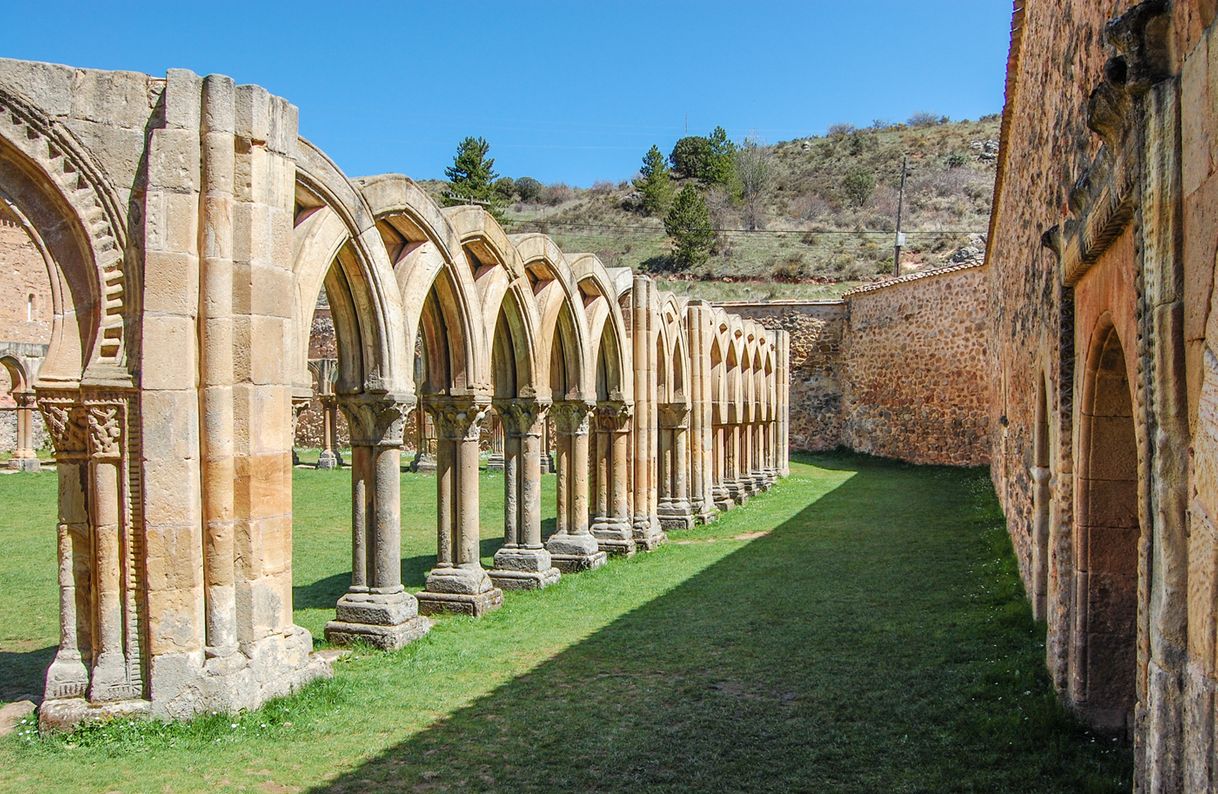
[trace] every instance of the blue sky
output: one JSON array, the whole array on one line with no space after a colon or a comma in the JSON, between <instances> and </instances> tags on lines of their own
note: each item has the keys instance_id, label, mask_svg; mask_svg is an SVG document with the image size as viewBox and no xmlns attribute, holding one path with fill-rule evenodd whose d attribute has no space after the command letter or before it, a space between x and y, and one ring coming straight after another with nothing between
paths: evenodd
<instances>
[{"instance_id":1,"label":"blue sky","mask_svg":"<svg viewBox=\"0 0 1218 794\"><path fill-rule=\"evenodd\" d=\"M461 136L478 134L489 139L500 173L582 185L631 177L651 143L667 152L684 131L703 135L718 123L736 140L752 133L767 143L822 132L829 124L901 120L920 110L966 119L1000 111L1012 4L1007 0L829 0L725 2L685 0L534 0L329 3L211 2L108 3L12 2L0 27L0 56L163 74L171 66L227 74L242 82L258 83L300 106L301 133L322 146L350 176L396 171L418 178L440 177Z\"/></svg>"}]
</instances>

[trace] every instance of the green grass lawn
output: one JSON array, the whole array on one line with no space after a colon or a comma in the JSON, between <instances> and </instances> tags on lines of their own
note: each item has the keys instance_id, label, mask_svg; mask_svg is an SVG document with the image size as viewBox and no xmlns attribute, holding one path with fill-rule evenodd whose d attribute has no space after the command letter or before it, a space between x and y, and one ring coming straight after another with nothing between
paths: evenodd
<instances>
[{"instance_id":1,"label":"green grass lawn","mask_svg":"<svg viewBox=\"0 0 1218 794\"><path fill-rule=\"evenodd\" d=\"M791 478L707 528L675 533L660 550L565 579L543 592L509 594L504 608L480 620L447 617L424 639L396 653L359 652L339 662L335 677L250 714L201 718L184 725L118 723L47 739L16 735L0 741L0 789L277 791L610 789L654 790L975 791L1114 791L1129 789L1130 753L1083 730L1058 707L1043 670L1043 630L1031 621L986 473L902 466L851 456L816 456L795 463ZM33 687L56 635L53 541L54 475L0 477L0 531L7 553L0 560L0 684L8 693ZM346 474L296 470L296 620L317 633L346 584L349 553ZM404 570L408 586L419 587L432 548L433 479L403 476ZM493 552L503 495L500 475L483 474L485 555ZM553 512L553 478L547 478L547 517Z\"/></svg>"}]
</instances>

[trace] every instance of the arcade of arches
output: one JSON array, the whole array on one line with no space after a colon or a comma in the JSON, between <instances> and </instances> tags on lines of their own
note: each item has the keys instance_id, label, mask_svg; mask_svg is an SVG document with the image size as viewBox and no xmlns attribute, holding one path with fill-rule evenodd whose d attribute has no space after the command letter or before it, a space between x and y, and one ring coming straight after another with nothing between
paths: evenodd
<instances>
[{"instance_id":1,"label":"arcade of arches","mask_svg":"<svg viewBox=\"0 0 1218 794\"><path fill-rule=\"evenodd\" d=\"M692 526L768 487L786 472L787 336L700 302L660 292L649 278L606 267L593 255L564 253L542 234L509 235L479 207L440 208L412 181L396 174L349 180L325 154L297 135L297 108L257 87L175 70L163 78L0 60L0 189L5 233L16 233L42 289L36 297L47 327L3 330L44 344L0 348L0 359L19 413L18 459L29 459L37 408L53 444L59 488L58 537L61 641L48 671L40 719L45 727L121 713L180 719L207 710L252 708L330 670L306 631L292 623L292 456L296 420L313 400L323 418L323 465L338 465L338 427L350 446L352 579L324 633L329 641L397 648L428 632L434 612L482 615L503 603L505 591L538 587L661 544L666 528ZM405 463L433 470L437 490L436 561L417 595L401 583L401 477ZM479 439L489 429L505 485L504 540L489 570L479 561ZM557 532L542 538L541 473L557 470ZM403 447L419 433L416 460L403 460ZM326 355L309 354L324 326Z\"/></svg>"},{"instance_id":2,"label":"arcade of arches","mask_svg":"<svg viewBox=\"0 0 1218 794\"><path fill-rule=\"evenodd\" d=\"M30 383L53 440L57 465L62 643L48 673L42 720L66 724L96 713L144 712L164 717L253 706L325 671L306 633L291 623L291 433L296 414L316 395L326 451L337 453L334 428L345 422L351 450L352 575L326 636L396 647L428 630L428 612L493 610L511 588L540 587L616 555L654 548L666 528L691 526L744 499L786 472L789 432L919 462L988 463L1035 616L1047 624L1046 664L1062 700L1098 728L1133 740L1138 791L1216 791L1218 783L1218 301L1214 277L1218 255L1218 7L1208 0L1027 0L1015 3L997 183L986 264L906 277L859 291L837 305L757 307L757 320L659 292L648 278L604 267L594 256L563 253L544 235L508 235L479 208L438 209L411 180L394 174L353 180L296 132L296 108L256 87L174 70L163 78L0 60L0 193L47 263L54 322ZM436 564L417 596L400 585L400 473L405 464L436 471ZM489 571L478 562L478 467L483 428L505 484L504 543ZM539 525L540 471L557 467L557 533L543 541ZM309 341L323 293L333 347L310 362ZM401 459L406 437L421 439L412 461Z\"/></svg>"}]
</instances>

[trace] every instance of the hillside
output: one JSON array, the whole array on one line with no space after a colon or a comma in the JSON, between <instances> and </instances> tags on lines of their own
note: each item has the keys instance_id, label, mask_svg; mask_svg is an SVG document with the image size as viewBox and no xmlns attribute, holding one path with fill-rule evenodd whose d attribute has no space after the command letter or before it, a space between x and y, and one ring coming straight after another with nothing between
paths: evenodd
<instances>
[{"instance_id":1,"label":"hillside","mask_svg":"<svg viewBox=\"0 0 1218 794\"><path fill-rule=\"evenodd\" d=\"M777 143L761 149L771 175L752 208L716 186L707 192L713 226L720 230L711 260L695 272L672 273L667 258L671 247L660 218L646 217L635 209L638 197L630 182L600 183L586 190L547 185L533 201L507 204L505 224L510 232L539 231L552 235L565 251L594 251L608 266L627 266L656 273L665 282L678 282L685 293L718 300L781 297L832 297L858 284L891 274L901 155L909 157L903 225L908 240L902 256L903 273L983 257L996 166L999 117L949 123L923 115L908 123L855 129L840 124L827 134ZM852 193L846 185L850 176L864 185ZM427 185L437 193L445 189L442 182Z\"/></svg>"}]
</instances>

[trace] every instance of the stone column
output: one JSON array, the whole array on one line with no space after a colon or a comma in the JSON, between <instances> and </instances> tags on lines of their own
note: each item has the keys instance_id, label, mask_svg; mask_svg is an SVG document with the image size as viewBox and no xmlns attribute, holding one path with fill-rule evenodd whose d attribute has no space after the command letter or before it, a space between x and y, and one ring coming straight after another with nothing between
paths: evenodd
<instances>
[{"instance_id":1,"label":"stone column","mask_svg":"<svg viewBox=\"0 0 1218 794\"><path fill-rule=\"evenodd\" d=\"M122 470L126 406L120 399L89 399L86 404L89 456L89 480L88 503L93 540L94 564L93 576L95 624L93 634L93 666L88 694L90 702L106 702L138 698L143 693L138 681L129 678L127 618L136 619L125 607L129 570L123 561L127 552L124 521L125 488Z\"/></svg>"},{"instance_id":2,"label":"stone column","mask_svg":"<svg viewBox=\"0 0 1218 794\"><path fill-rule=\"evenodd\" d=\"M435 449L436 441L431 419L421 402L416 405L415 415L416 427L416 454L410 465L410 470L416 472L435 472L437 467Z\"/></svg>"},{"instance_id":3,"label":"stone column","mask_svg":"<svg viewBox=\"0 0 1218 794\"><path fill-rule=\"evenodd\" d=\"M490 443L491 449L487 464L488 470L503 470L505 461L505 428L503 420L498 412L494 412L489 417Z\"/></svg>"},{"instance_id":4,"label":"stone column","mask_svg":"<svg viewBox=\"0 0 1218 794\"><path fill-rule=\"evenodd\" d=\"M633 533L636 547L645 550L654 549L664 538L658 517L658 480L657 473L658 429L656 411L658 386L657 375L658 363L655 359L656 341L658 336L656 287L648 277L635 275L631 294L634 403L634 461L633 484L634 496Z\"/></svg>"},{"instance_id":5,"label":"stone column","mask_svg":"<svg viewBox=\"0 0 1218 794\"><path fill-rule=\"evenodd\" d=\"M33 392L24 391L12 393L16 404L17 435L16 446L13 456L9 463L10 467L20 471L29 472L39 471L40 467L36 452L33 448L33 416L36 409L36 400Z\"/></svg>"},{"instance_id":6,"label":"stone column","mask_svg":"<svg viewBox=\"0 0 1218 794\"><path fill-rule=\"evenodd\" d=\"M338 600L335 619L324 626L327 641L340 645L361 641L382 649L396 649L426 634L431 625L429 620L418 615L418 604L414 596L404 590L401 580L401 535L400 464L405 419L412 401L361 396L341 402L351 431L352 456L352 581L347 593Z\"/></svg>"},{"instance_id":7,"label":"stone column","mask_svg":"<svg viewBox=\"0 0 1218 794\"><path fill-rule=\"evenodd\" d=\"M543 425L542 448L542 457L541 464L543 473L555 473L557 469L552 451L554 447L553 440L552 420L547 416Z\"/></svg>"},{"instance_id":8,"label":"stone column","mask_svg":"<svg viewBox=\"0 0 1218 794\"><path fill-rule=\"evenodd\" d=\"M779 406L778 415L778 470L780 476L785 477L789 475L789 418L790 334L785 329L778 332L778 347L777 366L779 375L777 393L777 398Z\"/></svg>"},{"instance_id":9,"label":"stone column","mask_svg":"<svg viewBox=\"0 0 1218 794\"><path fill-rule=\"evenodd\" d=\"M497 403L505 435L504 452L505 494L505 543L495 554L490 578L501 589L533 589L542 588L558 581L560 573L542 542L541 515L541 480L542 436L549 405L536 400L516 399Z\"/></svg>"},{"instance_id":10,"label":"stone column","mask_svg":"<svg viewBox=\"0 0 1218 794\"><path fill-rule=\"evenodd\" d=\"M562 401L554 404L552 411L558 443L558 503L557 532L545 543L554 563L564 574L601 567L606 561L606 553L599 549L597 539L589 532L588 511L589 416L593 405L580 401Z\"/></svg>"},{"instance_id":11,"label":"stone column","mask_svg":"<svg viewBox=\"0 0 1218 794\"><path fill-rule=\"evenodd\" d=\"M659 406L661 435L672 440L666 445L664 457L666 473L670 496L661 501L659 517L664 529L687 529L694 526L694 517L688 497L688 458L687 437L690 408L684 403L667 403Z\"/></svg>"},{"instance_id":12,"label":"stone column","mask_svg":"<svg viewBox=\"0 0 1218 794\"><path fill-rule=\"evenodd\" d=\"M629 495L627 491L627 477L631 406L621 401L603 401L598 404L595 415L598 441L596 458L597 464L596 488L597 494L597 511L591 529L600 549L608 554L633 555L636 550L629 510Z\"/></svg>"},{"instance_id":13,"label":"stone column","mask_svg":"<svg viewBox=\"0 0 1218 794\"><path fill-rule=\"evenodd\" d=\"M420 612L427 614L450 612L479 616L502 605L503 594L481 565L479 515L479 458L480 424L485 415L489 400L481 397L440 397L429 400L427 408L432 414L437 432L438 542L437 565L428 575L425 590L418 594Z\"/></svg>"},{"instance_id":14,"label":"stone column","mask_svg":"<svg viewBox=\"0 0 1218 794\"><path fill-rule=\"evenodd\" d=\"M92 664L92 600L91 573L93 565L86 494L88 453L83 411L73 395L39 400L54 447L59 490L57 538L58 554L58 581L60 593L60 642L46 676L45 700L50 701L83 698L89 683L89 668Z\"/></svg>"},{"instance_id":15,"label":"stone column","mask_svg":"<svg viewBox=\"0 0 1218 794\"><path fill-rule=\"evenodd\" d=\"M690 403L689 458L689 500L696 523L707 523L715 518L715 510L712 493L713 483L713 448L711 412L710 344L711 332L707 304L701 301L691 301L687 306L686 324L690 355Z\"/></svg>"},{"instance_id":16,"label":"stone column","mask_svg":"<svg viewBox=\"0 0 1218 794\"><path fill-rule=\"evenodd\" d=\"M711 491L712 499L716 508L720 510L728 510L736 505L728 491L728 450L727 446L728 436L725 426L721 423L716 423L713 428L714 462L715 473Z\"/></svg>"},{"instance_id":17,"label":"stone column","mask_svg":"<svg viewBox=\"0 0 1218 794\"><path fill-rule=\"evenodd\" d=\"M300 415L309 409L311 402L311 395L307 396L297 397L292 397L291 430L292 437L291 441L292 447L291 454L293 467L301 464L301 462L296 448L297 444L297 434Z\"/></svg>"},{"instance_id":18,"label":"stone column","mask_svg":"<svg viewBox=\"0 0 1218 794\"><path fill-rule=\"evenodd\" d=\"M316 469L324 469L328 470L338 468L340 464L335 446L337 410L337 398L331 394L319 397L322 407L322 448L316 465Z\"/></svg>"}]
</instances>

